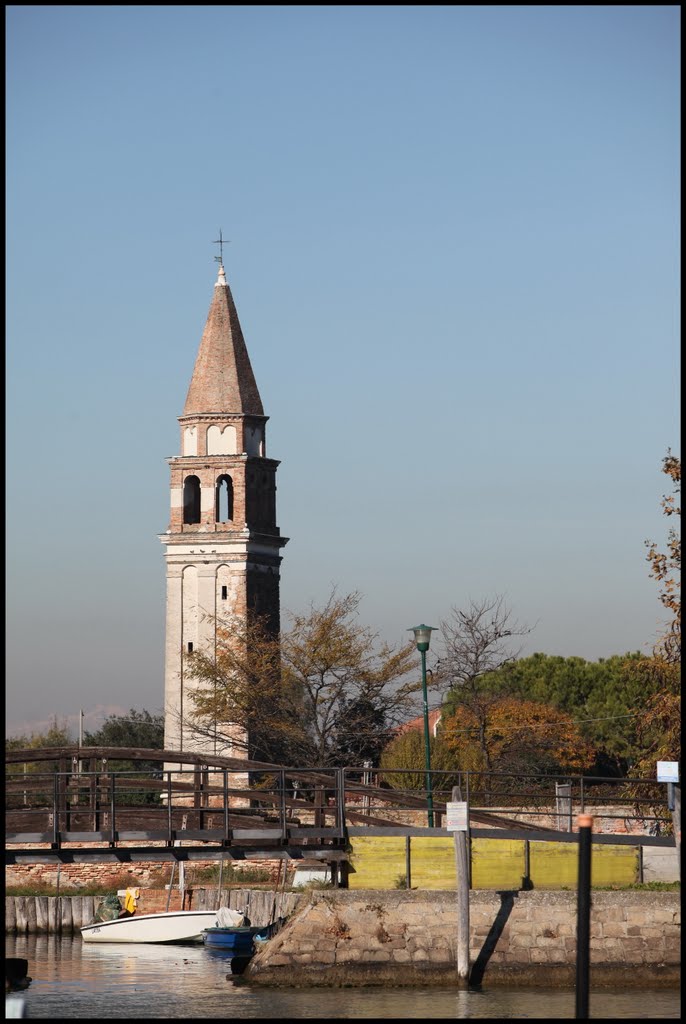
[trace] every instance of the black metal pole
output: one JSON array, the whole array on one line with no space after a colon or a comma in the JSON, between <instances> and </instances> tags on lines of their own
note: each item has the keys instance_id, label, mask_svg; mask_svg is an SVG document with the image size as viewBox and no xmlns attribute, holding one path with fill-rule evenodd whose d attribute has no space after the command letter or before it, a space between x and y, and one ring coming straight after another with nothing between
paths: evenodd
<instances>
[{"instance_id":1,"label":"black metal pole","mask_svg":"<svg viewBox=\"0 0 686 1024\"><path fill-rule=\"evenodd\" d=\"M593 816L586 814L582 814L578 816L579 836L577 927L576 1001L576 1019L589 1019L590 934L591 880L591 849Z\"/></svg>"}]
</instances>

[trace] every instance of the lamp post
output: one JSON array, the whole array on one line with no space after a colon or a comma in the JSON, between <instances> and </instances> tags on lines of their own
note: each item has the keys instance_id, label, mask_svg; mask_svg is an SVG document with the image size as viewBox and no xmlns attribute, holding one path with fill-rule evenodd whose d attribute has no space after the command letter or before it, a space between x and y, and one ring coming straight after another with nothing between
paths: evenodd
<instances>
[{"instance_id":1,"label":"lamp post","mask_svg":"<svg viewBox=\"0 0 686 1024\"><path fill-rule=\"evenodd\" d=\"M429 648L431 632L436 628L423 624L410 628L414 633L416 645L421 655L424 722L425 760L428 815L428 826L432 828L434 823L433 812L433 802L431 780L430 745L426 671L426 652Z\"/></svg>"}]
</instances>

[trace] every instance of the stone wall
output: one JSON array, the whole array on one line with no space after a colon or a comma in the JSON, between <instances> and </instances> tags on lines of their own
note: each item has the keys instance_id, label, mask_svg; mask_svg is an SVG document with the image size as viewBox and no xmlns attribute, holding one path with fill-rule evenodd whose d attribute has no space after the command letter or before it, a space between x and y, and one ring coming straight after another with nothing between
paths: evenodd
<instances>
[{"instance_id":1,"label":"stone wall","mask_svg":"<svg viewBox=\"0 0 686 1024\"><path fill-rule=\"evenodd\" d=\"M158 861L136 861L129 864L95 861L90 863L48 864L41 863L8 865L5 869L5 887L32 885L59 886L65 889L86 887L90 885L110 885L116 889L130 886L147 887L163 887L171 881L172 865ZM243 871L254 872L256 867L265 872L265 880L274 886L281 881L282 861L276 859L255 861L228 861L224 871L225 885L229 868L235 879ZM210 868L217 868L218 862L214 860L194 860L185 864L185 872L188 885L192 888L195 874ZM174 868L174 887L179 885L179 865ZM86 844L72 844L74 849Z\"/></svg>"},{"instance_id":2,"label":"stone wall","mask_svg":"<svg viewBox=\"0 0 686 1024\"><path fill-rule=\"evenodd\" d=\"M443 985L456 983L456 937L457 921L455 893L434 891L386 892L338 891L308 893L299 911L255 956L244 973L247 981L268 985ZM472 892L470 896L470 943L471 983L575 985L577 895L573 892ZM591 983L595 985L679 985L680 942L680 893L593 892L591 918Z\"/></svg>"}]
</instances>

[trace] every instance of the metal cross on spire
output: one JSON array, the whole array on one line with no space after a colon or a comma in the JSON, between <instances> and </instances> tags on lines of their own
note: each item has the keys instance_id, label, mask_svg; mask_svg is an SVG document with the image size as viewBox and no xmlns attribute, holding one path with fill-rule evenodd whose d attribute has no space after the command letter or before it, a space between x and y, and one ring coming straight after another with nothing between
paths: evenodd
<instances>
[{"instance_id":1,"label":"metal cross on spire","mask_svg":"<svg viewBox=\"0 0 686 1024\"><path fill-rule=\"evenodd\" d=\"M220 248L220 255L213 258L220 263L221 266L223 266L223 246L225 243L222 236L221 228L219 234L219 239L214 241L213 244L218 244Z\"/></svg>"}]
</instances>

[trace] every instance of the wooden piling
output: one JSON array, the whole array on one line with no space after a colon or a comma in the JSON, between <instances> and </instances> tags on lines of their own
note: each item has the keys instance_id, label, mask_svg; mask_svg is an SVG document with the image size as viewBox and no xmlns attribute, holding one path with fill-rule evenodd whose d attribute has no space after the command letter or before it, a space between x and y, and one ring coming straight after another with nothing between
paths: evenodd
<instances>
[{"instance_id":1,"label":"wooden piling","mask_svg":"<svg viewBox=\"0 0 686 1024\"><path fill-rule=\"evenodd\" d=\"M673 831L675 839L675 843L677 854L677 861L680 881L681 879L680 862L680 843L681 835L680 812L680 783L674 785L673 792L673 807L672 811Z\"/></svg>"},{"instance_id":2,"label":"wooden piling","mask_svg":"<svg viewBox=\"0 0 686 1024\"><path fill-rule=\"evenodd\" d=\"M457 902L457 941L456 945L457 977L458 988L467 988L469 983L470 963L469 952L469 936L470 924L469 901L469 865L467 835L466 831L454 831L456 874ZM461 802L461 787L452 787L452 802Z\"/></svg>"}]
</instances>

